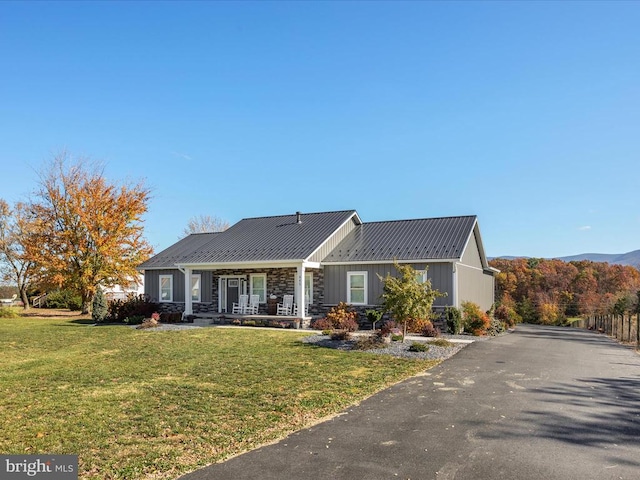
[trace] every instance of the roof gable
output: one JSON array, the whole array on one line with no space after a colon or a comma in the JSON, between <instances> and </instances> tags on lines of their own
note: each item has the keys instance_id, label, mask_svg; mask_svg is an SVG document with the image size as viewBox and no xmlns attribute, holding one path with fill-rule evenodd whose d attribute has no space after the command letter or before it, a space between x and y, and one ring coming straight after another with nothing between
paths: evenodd
<instances>
[{"instance_id":1,"label":"roof gable","mask_svg":"<svg viewBox=\"0 0 640 480\"><path fill-rule=\"evenodd\" d=\"M476 224L477 216L432 218L364 223L355 229L324 259L322 263L370 262L393 261L451 260L460 259Z\"/></svg>"}]
</instances>

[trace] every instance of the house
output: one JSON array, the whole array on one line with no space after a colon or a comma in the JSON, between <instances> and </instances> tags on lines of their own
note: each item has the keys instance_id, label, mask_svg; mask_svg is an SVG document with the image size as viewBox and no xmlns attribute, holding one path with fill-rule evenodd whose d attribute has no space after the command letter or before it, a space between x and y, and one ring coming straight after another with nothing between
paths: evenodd
<instances>
[{"instance_id":1,"label":"house","mask_svg":"<svg viewBox=\"0 0 640 480\"><path fill-rule=\"evenodd\" d=\"M308 306L308 316L325 314L331 307L343 301L353 305L360 312L379 304L383 285L378 277L396 273L392 262L408 263L432 282L432 287L448 294L436 300L433 308L443 308L450 305L458 307L464 300L476 302L485 311L494 303L494 275L497 271L488 266L476 216L467 216L374 222L363 222L355 210L341 211L286 215L244 219L222 232L189 235L140 265L139 270L144 272L145 293L165 311L193 314L228 314L241 294L258 295L260 300L259 314L271 313L268 299L276 297L280 302L285 294L293 294L295 304Z\"/></svg>"}]
</instances>

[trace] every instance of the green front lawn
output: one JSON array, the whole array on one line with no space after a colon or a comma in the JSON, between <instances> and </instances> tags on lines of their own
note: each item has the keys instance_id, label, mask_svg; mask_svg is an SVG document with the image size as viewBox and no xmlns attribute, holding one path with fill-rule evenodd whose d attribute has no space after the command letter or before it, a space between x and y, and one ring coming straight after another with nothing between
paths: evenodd
<instances>
[{"instance_id":1,"label":"green front lawn","mask_svg":"<svg viewBox=\"0 0 640 480\"><path fill-rule=\"evenodd\" d=\"M435 362L405 360L359 352L343 352L300 344L301 332L254 329L206 328L176 331L149 331L120 326L92 326L83 320L61 319L18 318L0 320L0 452L7 454L78 454L80 458L80 478L121 479L168 479L273 440L360 401L378 390L432 366Z\"/></svg>"}]
</instances>

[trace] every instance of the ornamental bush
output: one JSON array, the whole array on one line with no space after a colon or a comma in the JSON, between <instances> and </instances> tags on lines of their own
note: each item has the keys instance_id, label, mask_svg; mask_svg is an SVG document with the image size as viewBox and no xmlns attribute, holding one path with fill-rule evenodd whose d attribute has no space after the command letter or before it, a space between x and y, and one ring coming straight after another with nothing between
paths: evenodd
<instances>
[{"instance_id":1,"label":"ornamental bush","mask_svg":"<svg viewBox=\"0 0 640 480\"><path fill-rule=\"evenodd\" d=\"M445 317L448 331L452 334L456 335L460 333L462 329L462 316L461 312L458 308L451 306L445 308Z\"/></svg>"},{"instance_id":2,"label":"ornamental bush","mask_svg":"<svg viewBox=\"0 0 640 480\"><path fill-rule=\"evenodd\" d=\"M486 335L491 323L489 316L484 312L481 309L478 305L472 302L462 302L462 317L465 330L469 331L476 336L482 336Z\"/></svg>"},{"instance_id":3,"label":"ornamental bush","mask_svg":"<svg viewBox=\"0 0 640 480\"><path fill-rule=\"evenodd\" d=\"M101 288L98 287L92 303L92 319L97 323L103 323L108 316L108 303L106 298Z\"/></svg>"},{"instance_id":4,"label":"ornamental bush","mask_svg":"<svg viewBox=\"0 0 640 480\"><path fill-rule=\"evenodd\" d=\"M359 326L357 321L358 315L351 306L341 301L338 305L333 307L327 314L325 318L322 318L315 321L311 325L313 329L322 330L341 330L351 332L358 330Z\"/></svg>"}]
</instances>

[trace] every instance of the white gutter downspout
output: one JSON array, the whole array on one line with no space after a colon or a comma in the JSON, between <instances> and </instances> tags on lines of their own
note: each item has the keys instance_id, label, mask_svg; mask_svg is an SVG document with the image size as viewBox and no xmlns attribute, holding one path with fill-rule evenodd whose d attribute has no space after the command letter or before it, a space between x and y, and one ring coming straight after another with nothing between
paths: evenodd
<instances>
[{"instance_id":1,"label":"white gutter downspout","mask_svg":"<svg viewBox=\"0 0 640 480\"><path fill-rule=\"evenodd\" d=\"M451 303L455 308L459 308L458 301L458 273L457 262L453 262L452 265L452 299Z\"/></svg>"}]
</instances>

